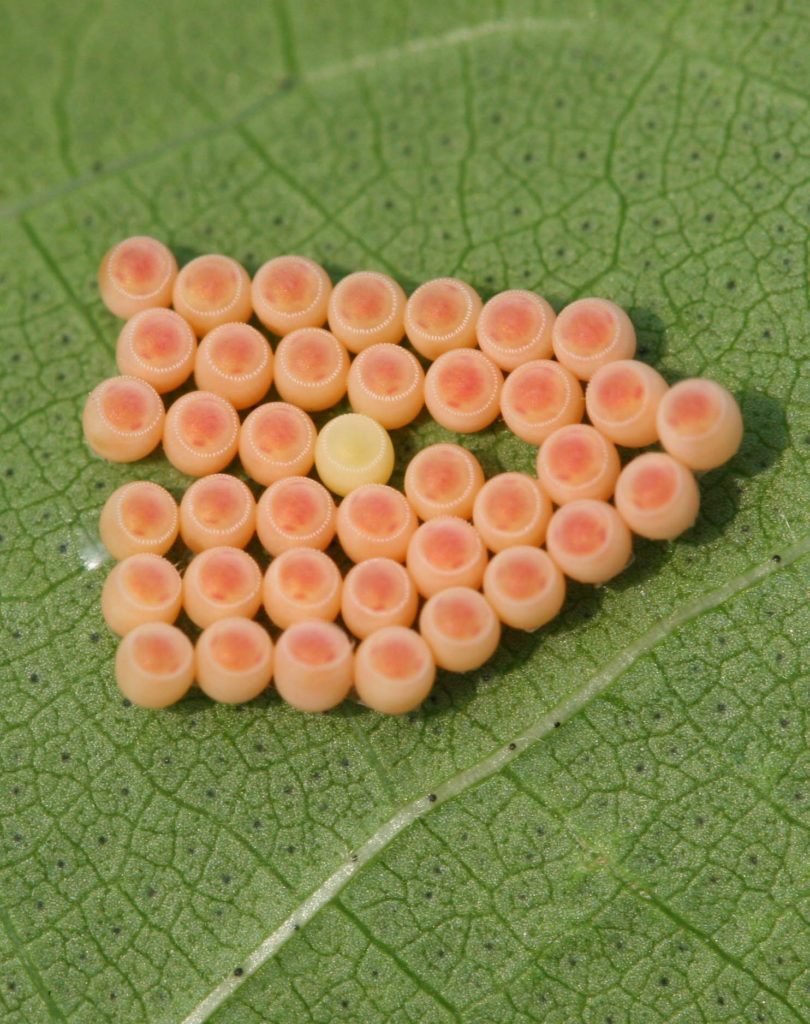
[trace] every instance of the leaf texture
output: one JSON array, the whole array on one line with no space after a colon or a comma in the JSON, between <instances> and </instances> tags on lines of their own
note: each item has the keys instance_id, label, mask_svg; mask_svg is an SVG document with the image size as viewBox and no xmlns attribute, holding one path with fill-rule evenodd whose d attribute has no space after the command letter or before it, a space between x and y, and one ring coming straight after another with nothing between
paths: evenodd
<instances>
[{"instance_id":1,"label":"leaf texture","mask_svg":"<svg viewBox=\"0 0 810 1024\"><path fill-rule=\"evenodd\" d=\"M242 5L177 0L147 13L121 3L33 3L9 8L3 39L0 211L0 730L0 1008L8 1024L140 1024L524 1022L800 1022L810 1020L810 763L808 759L810 508L810 415L806 345L810 171L808 15L801 3L555 4L522 0L439 4L361 0ZM572 587L563 615L536 635L507 632L495 659L471 677L444 676L423 711L388 720L351 704L325 716L301 716L270 695L242 708L216 707L196 695L161 713L122 703L111 674L115 645L100 616L99 595L109 564L95 527L105 496L129 478L155 478L179 496L188 482L158 455L128 467L92 458L81 439L80 411L88 389L113 371L118 324L99 301L94 274L103 251L129 233L158 235L183 259L222 250L254 269L271 254L299 251L322 261L335 277L365 266L391 272L407 290L432 275L462 275L486 296L508 287L534 287L558 307L583 294L603 294L626 306L638 329L642 356L669 377L712 375L740 398L747 434L736 459L701 478L702 512L695 529L673 544L637 543L634 564L606 588ZM533 451L498 425L466 440L489 471L532 468ZM448 433L423 420L395 436L399 460Z\"/></svg>"}]
</instances>

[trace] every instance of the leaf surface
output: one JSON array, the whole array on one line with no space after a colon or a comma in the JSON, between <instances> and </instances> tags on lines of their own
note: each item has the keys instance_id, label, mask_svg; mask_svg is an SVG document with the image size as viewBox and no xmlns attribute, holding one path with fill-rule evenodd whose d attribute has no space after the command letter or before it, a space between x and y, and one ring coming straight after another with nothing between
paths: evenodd
<instances>
[{"instance_id":1,"label":"leaf surface","mask_svg":"<svg viewBox=\"0 0 810 1024\"><path fill-rule=\"evenodd\" d=\"M149 13L121 3L53 5L40 0L10 9L3 37L0 289L0 728L0 1007L8 1024L347 1022L800 1022L810 1019L810 763L807 752L810 515L808 374L809 28L802 4L593 4L372 2L225 5L177 0ZM132 232L162 236L182 260L211 249L239 257L251 271L274 253L297 250L322 261L335 277L362 267L385 269L409 289L428 277L457 273L487 296L506 287L534 287L558 307L583 294L602 294L625 305L637 326L642 355L671 379L705 373L740 398L747 434L736 459L702 478L699 524L672 545L637 543L634 565L605 588L572 587L563 615L535 636L507 633L495 659L470 678L444 676L422 712L387 720L351 703L327 716L300 716L269 695L244 708L216 707L196 696L163 713L125 705L111 677L115 645L102 620L98 597L109 566L95 527L105 496L129 478L155 478L179 495L188 482L158 455L128 467L93 459L81 439L80 412L87 390L113 371L118 324L99 301L94 274L103 251ZM499 426L467 440L489 471L532 468L534 452ZM423 420L395 437L400 460L446 433Z\"/></svg>"}]
</instances>

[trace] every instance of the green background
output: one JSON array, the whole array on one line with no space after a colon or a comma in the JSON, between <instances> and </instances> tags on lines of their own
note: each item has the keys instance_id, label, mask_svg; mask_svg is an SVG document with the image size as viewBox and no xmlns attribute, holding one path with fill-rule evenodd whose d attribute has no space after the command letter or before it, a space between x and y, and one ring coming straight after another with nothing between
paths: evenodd
<instances>
[{"instance_id":1,"label":"green background","mask_svg":"<svg viewBox=\"0 0 810 1024\"><path fill-rule=\"evenodd\" d=\"M0 624L0 1015L6 1024L95 1023L423 1022L798 1022L810 1020L810 760L807 747L810 408L807 365L810 46L807 5L800 1L624 2L290 0L229 6L216 0L171 0L156 11L124 2L4 3L0 36ZM495 659L472 677L443 677L423 711L389 720L352 704L327 715L304 717L269 696L243 708L216 707L196 696L158 714L124 705L111 677L115 645L98 609L108 565L95 530L105 496L132 477L156 478L179 494L187 482L157 455L130 467L90 456L80 434L80 411L88 389L113 371L118 324L100 303L94 277L103 251L132 232L158 235L184 260L210 249L241 258L250 270L278 252L299 251L322 261L335 277L362 267L386 269L408 290L427 277L457 273L487 296L506 287L535 287L558 308L579 295L600 294L624 304L638 327L642 355L668 377L709 374L740 398L747 430L741 451L729 465L702 477L703 510L695 528L673 544L637 543L634 565L605 588L573 587L562 617L531 638L508 633ZM498 427L469 440L489 470L531 467L531 450ZM422 422L396 438L402 457L438 433Z\"/></svg>"}]
</instances>

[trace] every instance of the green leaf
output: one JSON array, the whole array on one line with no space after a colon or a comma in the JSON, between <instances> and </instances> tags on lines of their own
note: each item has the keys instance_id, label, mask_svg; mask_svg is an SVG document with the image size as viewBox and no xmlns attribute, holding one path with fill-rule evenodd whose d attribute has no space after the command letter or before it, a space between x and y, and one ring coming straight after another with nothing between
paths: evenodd
<instances>
[{"instance_id":1,"label":"green leaf","mask_svg":"<svg viewBox=\"0 0 810 1024\"><path fill-rule=\"evenodd\" d=\"M124 4L8 4L2 35L0 245L0 679L0 1015L7 1024L350 1022L800 1022L810 1019L810 763L807 755L810 637L810 412L807 367L810 47L807 11L800 3L570 3L494 0L223 5L214 0L177 0L156 10ZM164 237L182 260L212 248L238 257L252 270L274 253L297 250L323 261L335 277L363 266L388 270L408 289L430 276L458 273L487 295L506 287L534 287L558 306L589 292L622 302L636 322L644 357L669 377L709 374L739 396L747 429L739 456L703 478L699 524L676 543L638 543L634 564L606 588L573 587L561 618L533 637L508 632L495 659L472 677L443 676L423 711L389 720L351 704L325 716L301 716L269 695L244 708L216 707L196 695L162 713L124 705L112 679L113 642L98 608L108 562L96 534L97 513L110 490L133 477L155 478L179 494L188 482L156 455L134 466L110 465L88 454L78 422L85 393L113 369L118 324L99 301L94 274L103 251L136 231ZM489 470L532 467L531 450L500 427L468 439ZM441 432L423 423L397 437L401 458Z\"/></svg>"}]
</instances>

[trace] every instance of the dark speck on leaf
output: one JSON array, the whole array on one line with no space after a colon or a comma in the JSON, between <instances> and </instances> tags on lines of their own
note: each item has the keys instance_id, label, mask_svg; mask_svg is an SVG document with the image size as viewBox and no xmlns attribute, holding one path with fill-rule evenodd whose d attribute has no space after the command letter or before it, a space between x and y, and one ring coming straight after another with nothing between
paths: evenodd
<instances>
[{"instance_id":1,"label":"dark speck on leaf","mask_svg":"<svg viewBox=\"0 0 810 1024\"><path fill-rule=\"evenodd\" d=\"M516 743L512 742L511 744L510 742L508 749L513 752L516 748Z\"/></svg>"},{"instance_id":2,"label":"dark speck on leaf","mask_svg":"<svg viewBox=\"0 0 810 1024\"><path fill-rule=\"evenodd\" d=\"M561 722L559 721L555 721L554 724L554 728L558 728L561 726Z\"/></svg>"},{"instance_id":3,"label":"dark speck on leaf","mask_svg":"<svg viewBox=\"0 0 810 1024\"><path fill-rule=\"evenodd\" d=\"M432 803L436 801L437 799L437 795L432 793L428 795L428 801Z\"/></svg>"},{"instance_id":4,"label":"dark speck on leaf","mask_svg":"<svg viewBox=\"0 0 810 1024\"><path fill-rule=\"evenodd\" d=\"M240 977L244 974L243 968L239 967L237 967L234 971L234 976L239 977Z\"/></svg>"},{"instance_id":5,"label":"dark speck on leaf","mask_svg":"<svg viewBox=\"0 0 810 1024\"><path fill-rule=\"evenodd\" d=\"M775 563L781 563L781 556L777 554L773 556L772 557L772 561Z\"/></svg>"}]
</instances>

